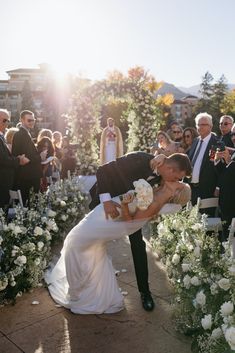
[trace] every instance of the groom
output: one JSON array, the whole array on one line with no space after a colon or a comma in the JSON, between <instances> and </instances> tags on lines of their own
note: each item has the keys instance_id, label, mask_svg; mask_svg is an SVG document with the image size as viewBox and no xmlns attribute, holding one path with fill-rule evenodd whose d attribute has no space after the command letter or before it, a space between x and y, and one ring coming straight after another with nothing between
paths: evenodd
<instances>
[{"instance_id":1,"label":"groom","mask_svg":"<svg viewBox=\"0 0 235 353\"><path fill-rule=\"evenodd\" d=\"M116 218L119 214L118 210L119 204L115 203L111 198L125 193L133 188L133 182L139 179L151 180L150 184L153 185L160 181L160 176L153 177L153 173L156 168L156 157L150 154L143 152L132 152L121 157L116 160L99 167L96 175L97 181L90 191L92 199L90 206L90 210L102 201L106 217ZM141 230L140 230L129 236L136 275L138 288L141 295L141 299L143 307L146 311L152 311L154 308L154 304L149 287L148 280L148 267L147 260L146 245L143 239ZM158 174L162 176L165 181L177 181L191 174L191 166L188 156L177 153L173 155L165 158L163 164L158 169Z\"/></svg>"}]
</instances>

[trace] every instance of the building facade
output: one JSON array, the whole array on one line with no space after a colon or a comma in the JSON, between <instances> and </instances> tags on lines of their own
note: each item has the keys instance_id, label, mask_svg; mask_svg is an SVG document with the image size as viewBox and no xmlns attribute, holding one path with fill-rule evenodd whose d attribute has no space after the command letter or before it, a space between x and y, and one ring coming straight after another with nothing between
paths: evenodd
<instances>
[{"instance_id":1,"label":"building facade","mask_svg":"<svg viewBox=\"0 0 235 353\"><path fill-rule=\"evenodd\" d=\"M21 109L32 109L37 119L38 128L42 128L58 129L60 130L64 128L65 122L61 121L61 114L66 113L66 103L56 89L55 80L51 71L47 64L40 64L38 68L33 69L23 68L7 71L9 78L8 80L0 80L0 108L6 109L10 112L12 121L18 122ZM26 83L30 94L33 107L22 106L26 87ZM57 92L59 96L56 96ZM56 101L58 98L59 102Z\"/></svg>"},{"instance_id":2,"label":"building facade","mask_svg":"<svg viewBox=\"0 0 235 353\"><path fill-rule=\"evenodd\" d=\"M199 98L195 96L191 95L186 96L181 99L175 99L171 107L171 115L175 121L177 121L180 125L184 126L185 124L186 119L193 119L194 117L194 108L198 102Z\"/></svg>"}]
</instances>

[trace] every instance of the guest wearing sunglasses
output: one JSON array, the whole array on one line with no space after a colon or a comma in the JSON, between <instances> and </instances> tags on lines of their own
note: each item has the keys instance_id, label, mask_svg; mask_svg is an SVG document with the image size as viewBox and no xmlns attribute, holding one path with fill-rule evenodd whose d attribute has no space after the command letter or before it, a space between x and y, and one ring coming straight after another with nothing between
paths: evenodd
<instances>
[{"instance_id":1,"label":"guest wearing sunglasses","mask_svg":"<svg viewBox=\"0 0 235 353\"><path fill-rule=\"evenodd\" d=\"M12 147L12 154L15 156L23 154L31 161L27 165L19 167L16 174L15 187L21 190L22 198L25 206L29 197L30 189L32 189L36 194L39 190L40 186L40 179L42 175L41 160L46 158L46 153L44 150L40 155L31 137L30 130L34 128L35 122L34 113L28 110L25 110L20 113L20 119L21 125L18 132L16 132L13 138Z\"/></svg>"},{"instance_id":2,"label":"guest wearing sunglasses","mask_svg":"<svg viewBox=\"0 0 235 353\"><path fill-rule=\"evenodd\" d=\"M184 153L188 154L189 151L192 145L195 138L199 136L198 135L197 130L193 127L186 127L183 132L182 143L182 148L184 149Z\"/></svg>"},{"instance_id":3,"label":"guest wearing sunglasses","mask_svg":"<svg viewBox=\"0 0 235 353\"><path fill-rule=\"evenodd\" d=\"M233 124L233 126L231 130L231 140L233 144L233 146L231 147L235 148L235 124Z\"/></svg>"},{"instance_id":4,"label":"guest wearing sunglasses","mask_svg":"<svg viewBox=\"0 0 235 353\"><path fill-rule=\"evenodd\" d=\"M228 115L225 115L220 118L219 128L220 126L221 136L221 141L223 141L224 142L226 147L234 147L231 138L231 131L234 121L233 117Z\"/></svg>"}]
</instances>

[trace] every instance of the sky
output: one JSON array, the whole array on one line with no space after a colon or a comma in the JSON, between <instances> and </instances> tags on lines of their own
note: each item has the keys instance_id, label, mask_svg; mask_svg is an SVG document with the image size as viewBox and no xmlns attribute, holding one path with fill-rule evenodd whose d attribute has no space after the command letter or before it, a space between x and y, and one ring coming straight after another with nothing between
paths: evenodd
<instances>
[{"instance_id":1,"label":"sky","mask_svg":"<svg viewBox=\"0 0 235 353\"><path fill-rule=\"evenodd\" d=\"M18 68L35 67L40 63L48 63L60 74L68 72L76 74L95 80L103 79L109 71L118 70L126 73L130 67L142 66L159 81L165 81L182 87L188 87L200 83L203 75L208 70L216 80L224 73L229 83L235 83L235 69L234 22L235 0L98 0L0 0L0 43L1 47L0 62L0 79L7 79L6 71Z\"/></svg>"}]
</instances>

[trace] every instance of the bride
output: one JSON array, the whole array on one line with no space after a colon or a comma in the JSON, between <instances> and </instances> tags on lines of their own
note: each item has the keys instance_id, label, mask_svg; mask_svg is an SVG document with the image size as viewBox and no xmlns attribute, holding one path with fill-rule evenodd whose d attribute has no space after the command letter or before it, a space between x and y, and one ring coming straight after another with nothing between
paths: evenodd
<instances>
[{"instance_id":1,"label":"bride","mask_svg":"<svg viewBox=\"0 0 235 353\"><path fill-rule=\"evenodd\" d=\"M137 209L132 214L128 205L133 201L133 193L128 193L123 196L122 201L116 196L113 201L120 203L121 214L118 220L106 219L102 204L99 205L92 211L77 225L70 231L65 240L60 258L54 268L46 273L45 278L50 293L55 302L69 309L76 314L91 314L114 313L124 309L124 304L123 297L119 290L111 260L108 255L106 249L107 242L111 240L120 238L133 233L142 227L149 219L158 214L161 209L167 202L172 201L176 203L186 204L190 197L190 186L181 182L165 182L163 186L153 189L153 200L147 209L143 210Z\"/></svg>"}]
</instances>

